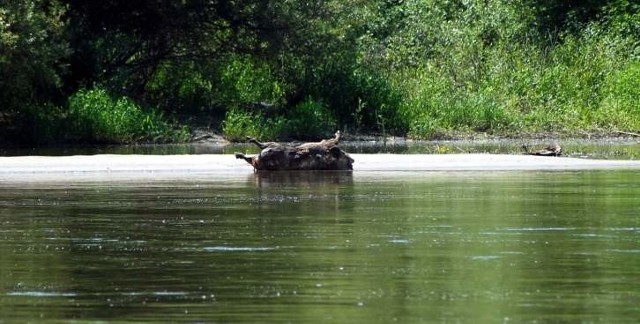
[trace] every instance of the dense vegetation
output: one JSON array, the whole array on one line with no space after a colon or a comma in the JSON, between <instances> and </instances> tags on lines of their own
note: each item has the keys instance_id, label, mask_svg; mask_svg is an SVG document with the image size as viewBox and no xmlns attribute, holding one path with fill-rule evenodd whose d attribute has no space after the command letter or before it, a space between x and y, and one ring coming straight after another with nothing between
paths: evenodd
<instances>
[{"instance_id":1,"label":"dense vegetation","mask_svg":"<svg viewBox=\"0 0 640 324\"><path fill-rule=\"evenodd\" d=\"M428 138L450 133L486 132L496 134L548 132L640 131L640 4L630 0L588 1L568 0L319 0L237 1L215 0L116 0L94 1L68 0L3 0L0 6L0 143L18 143L180 141L188 139L188 129L180 125L199 123L213 127L232 140L249 135L267 139L305 138L330 135L339 127L349 133L382 133Z\"/></svg>"}]
</instances>

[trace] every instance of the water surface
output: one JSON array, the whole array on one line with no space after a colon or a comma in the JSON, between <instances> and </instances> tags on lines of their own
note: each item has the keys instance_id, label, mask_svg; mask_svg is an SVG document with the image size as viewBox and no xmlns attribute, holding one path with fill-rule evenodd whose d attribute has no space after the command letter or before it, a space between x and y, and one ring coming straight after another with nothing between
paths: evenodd
<instances>
[{"instance_id":1,"label":"water surface","mask_svg":"<svg viewBox=\"0 0 640 324\"><path fill-rule=\"evenodd\" d=\"M635 322L640 316L640 189L637 171L527 172L406 172L284 173L203 178L186 181L47 183L3 183L0 188L0 319L20 322L48 320L226 322L426 322Z\"/></svg>"}]
</instances>

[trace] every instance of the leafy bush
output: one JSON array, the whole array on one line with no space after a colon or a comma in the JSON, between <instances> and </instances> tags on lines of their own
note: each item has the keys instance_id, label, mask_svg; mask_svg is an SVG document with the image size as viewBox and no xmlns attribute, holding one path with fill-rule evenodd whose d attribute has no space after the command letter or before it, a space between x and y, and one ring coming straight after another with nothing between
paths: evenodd
<instances>
[{"instance_id":1,"label":"leafy bush","mask_svg":"<svg viewBox=\"0 0 640 324\"><path fill-rule=\"evenodd\" d=\"M263 139L311 138L328 136L337 126L348 133L384 133L426 138L448 133L485 131L491 133L536 132L546 131L639 130L640 124L639 102L640 6L629 0L593 1L514 1L366 0L358 5L343 1L314 1L313 6L297 1L271 2L267 5L258 1L229 2L222 7L165 1L152 8L114 1L6 0L0 7L0 75L9 77L0 80L0 132L16 138L27 133L35 141L55 141L68 135L70 139L107 142L162 141L184 138L185 133L172 130L159 111L198 121L205 120L213 127L221 126L227 138L240 140L249 135ZM79 91L69 99L67 95L86 84L101 84L124 98L114 98L101 89ZM154 110L141 109L136 102L159 108ZM74 126L65 134L63 125L67 122ZM67 99L69 110L59 109Z\"/></svg>"},{"instance_id":2,"label":"leafy bush","mask_svg":"<svg viewBox=\"0 0 640 324\"><path fill-rule=\"evenodd\" d=\"M233 109L228 111L222 125L223 136L230 141L244 141L246 137L261 138L260 130L266 126L264 120L261 116L236 109Z\"/></svg>"},{"instance_id":3,"label":"leafy bush","mask_svg":"<svg viewBox=\"0 0 640 324\"><path fill-rule=\"evenodd\" d=\"M69 136L76 139L95 142L114 143L128 143L144 141L164 142L173 141L183 141L187 139L188 133L186 129L176 131L164 120L162 114L155 110L144 111L130 99L126 97L115 99L111 98L105 90L98 89L81 90L69 98L69 120L72 126Z\"/></svg>"},{"instance_id":4,"label":"leafy bush","mask_svg":"<svg viewBox=\"0 0 640 324\"><path fill-rule=\"evenodd\" d=\"M352 132L380 132L401 133L406 130L405 124L400 115L398 116L402 93L388 76L383 75L380 71L376 71L363 67L352 65L348 62L333 62L333 63L314 69L314 80L307 92L311 94L306 98L311 97L325 103L327 108L335 118L339 127Z\"/></svg>"},{"instance_id":5,"label":"leafy bush","mask_svg":"<svg viewBox=\"0 0 640 324\"><path fill-rule=\"evenodd\" d=\"M267 64L256 61L248 57L236 56L232 56L221 62L222 66L217 84L215 89L216 95L224 101L230 104L255 103L266 102L270 104L279 104L283 103L284 92L282 83L276 77Z\"/></svg>"},{"instance_id":6,"label":"leafy bush","mask_svg":"<svg viewBox=\"0 0 640 324\"><path fill-rule=\"evenodd\" d=\"M288 116L279 116L267 117L260 113L237 109L233 109L228 112L223 123L223 134L228 140L235 141L244 141L246 137L252 137L263 140L316 139L330 136L336 129L336 124L335 120L328 109L322 103L312 100L306 100L290 110Z\"/></svg>"},{"instance_id":7,"label":"leafy bush","mask_svg":"<svg viewBox=\"0 0 640 324\"><path fill-rule=\"evenodd\" d=\"M193 62L184 62L177 64L171 64L167 62L158 67L152 77L146 85L146 100L157 104L162 110L176 114L183 114L198 113L204 111L211 113L223 115L224 113L220 113L219 101L215 97L213 91L215 81L208 76L215 71L209 71L209 66L203 64L197 65Z\"/></svg>"},{"instance_id":8,"label":"leafy bush","mask_svg":"<svg viewBox=\"0 0 640 324\"><path fill-rule=\"evenodd\" d=\"M52 100L58 93L62 84L62 78L65 73L62 68L62 63L69 55L69 45L65 37L65 30L67 23L65 18L67 7L59 1L32 0L28 1L20 0L7 0L0 3L0 112L8 112L13 113L24 109L29 111L25 114L32 114L37 109L43 108L41 104Z\"/></svg>"},{"instance_id":9,"label":"leafy bush","mask_svg":"<svg viewBox=\"0 0 640 324\"><path fill-rule=\"evenodd\" d=\"M290 115L285 124L286 125L280 137L284 137L298 139L316 139L326 137L335 132L336 128L336 123L335 119L325 105L320 102L311 100L306 100L295 107L291 110Z\"/></svg>"},{"instance_id":10,"label":"leafy bush","mask_svg":"<svg viewBox=\"0 0 640 324\"><path fill-rule=\"evenodd\" d=\"M638 56L637 41L614 33L598 24L587 25L580 33L559 35L555 38L533 41L527 38L517 38L518 42L508 41L518 34L508 31L515 26L509 24L502 28L492 42L483 45L472 37L466 42L454 42L448 54L428 57L416 68L403 69L393 74L401 88L405 90L400 113L407 122L410 136L424 138L436 136L440 133L459 131L467 132L482 131L494 133L564 131L572 132L620 129L635 130L640 122L640 111L633 108L638 106L634 89L638 88L637 74L633 72ZM474 32L461 26L461 33ZM479 23L483 23L483 16L477 16ZM469 29L475 25L469 21Z\"/></svg>"},{"instance_id":11,"label":"leafy bush","mask_svg":"<svg viewBox=\"0 0 640 324\"><path fill-rule=\"evenodd\" d=\"M593 113L593 122L598 125L610 128L616 128L636 131L640 130L640 62L631 62L619 70L608 75L602 89L602 101L598 111Z\"/></svg>"},{"instance_id":12,"label":"leafy bush","mask_svg":"<svg viewBox=\"0 0 640 324\"><path fill-rule=\"evenodd\" d=\"M285 129L286 122L284 118L278 117L267 118L260 113L244 111L239 109L230 109L227 113L222 125L223 136L230 141L244 141L248 137L252 137L261 140L273 140L282 138L283 129Z\"/></svg>"}]
</instances>

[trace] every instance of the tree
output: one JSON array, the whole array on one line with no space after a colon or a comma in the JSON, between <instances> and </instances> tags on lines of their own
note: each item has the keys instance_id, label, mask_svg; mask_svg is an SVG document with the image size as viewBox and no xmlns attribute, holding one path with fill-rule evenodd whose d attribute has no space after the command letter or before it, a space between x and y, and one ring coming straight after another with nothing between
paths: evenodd
<instances>
[{"instance_id":1,"label":"tree","mask_svg":"<svg viewBox=\"0 0 640 324\"><path fill-rule=\"evenodd\" d=\"M208 62L219 60L229 53L256 53L270 51L268 40L274 37L277 26L268 21L269 2L259 1L194 0L188 1L158 0L142 0L138 1L122 0L92 1L68 0L72 19L72 46L77 49L72 58L72 80L78 87L96 81L109 83L115 89L124 89L126 93L134 97L141 97L146 85L159 66L168 62L178 64L191 61Z\"/></svg>"},{"instance_id":2,"label":"tree","mask_svg":"<svg viewBox=\"0 0 640 324\"><path fill-rule=\"evenodd\" d=\"M36 105L53 100L61 100L59 91L66 67L64 61L69 53L69 48L64 36L66 24L64 17L65 7L57 1L37 0L5 0L0 5L0 113L7 113L10 118L30 107L30 105Z\"/></svg>"}]
</instances>

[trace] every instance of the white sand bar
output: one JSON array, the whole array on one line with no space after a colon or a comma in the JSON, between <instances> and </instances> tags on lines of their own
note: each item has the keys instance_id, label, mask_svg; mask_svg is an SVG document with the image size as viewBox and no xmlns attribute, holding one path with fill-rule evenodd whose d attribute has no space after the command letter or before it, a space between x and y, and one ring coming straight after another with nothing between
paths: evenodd
<instances>
[{"instance_id":1,"label":"white sand bar","mask_svg":"<svg viewBox=\"0 0 640 324\"><path fill-rule=\"evenodd\" d=\"M184 178L195 179L204 174L214 174L218 176L233 176L251 174L254 169L244 161L236 159L231 155L102 155L51 157L38 156L0 157L0 182L49 181L98 180L96 181L127 179L179 179ZM520 155L470 154L416 155L390 154L351 154L355 160L353 172L372 171L506 171L529 170L587 170L610 169L640 169L640 161L604 160L597 160L557 157L543 157Z\"/></svg>"}]
</instances>

